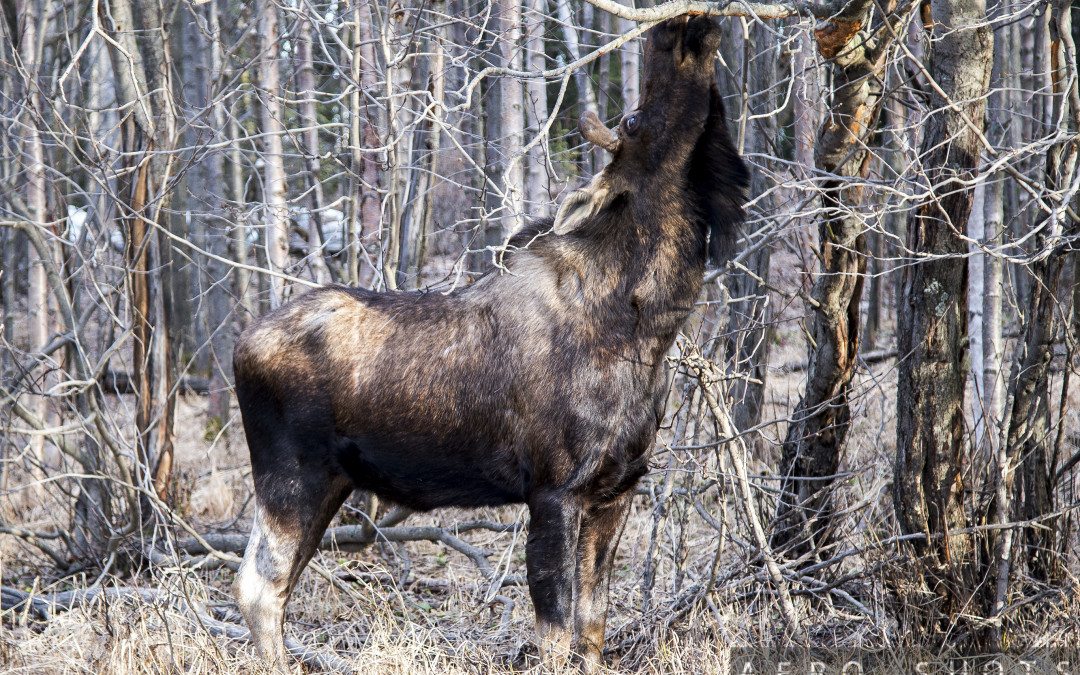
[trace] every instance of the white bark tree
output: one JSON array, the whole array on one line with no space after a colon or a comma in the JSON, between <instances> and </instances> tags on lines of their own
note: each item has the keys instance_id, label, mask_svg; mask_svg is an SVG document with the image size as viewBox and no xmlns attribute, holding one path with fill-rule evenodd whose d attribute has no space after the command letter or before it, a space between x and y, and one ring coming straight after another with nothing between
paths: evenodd
<instances>
[{"instance_id":1,"label":"white bark tree","mask_svg":"<svg viewBox=\"0 0 1080 675\"><path fill-rule=\"evenodd\" d=\"M549 190L548 171L549 143L546 136L530 150L527 157L525 201L531 213L537 217L549 214L549 204L552 197ZM545 31L548 6L547 0L528 0L528 10L524 17L526 27L525 36L525 58L530 72L543 72L547 67L545 48ZM534 77L528 80L526 86L527 98L528 128L525 137L532 144L542 132L549 113L546 78Z\"/></svg>"},{"instance_id":2,"label":"white bark tree","mask_svg":"<svg viewBox=\"0 0 1080 675\"><path fill-rule=\"evenodd\" d=\"M260 233L266 252L269 268L270 306L275 309L285 301L288 285L282 277L289 270L289 250L288 237L289 215L286 199L286 184L283 141L284 129L283 118L284 112L281 102L281 48L278 21L278 6L271 0L266 0L259 8L259 43L260 51L259 78L260 118L263 137L263 152L261 158L263 165L263 185L265 209L264 231Z\"/></svg>"}]
</instances>

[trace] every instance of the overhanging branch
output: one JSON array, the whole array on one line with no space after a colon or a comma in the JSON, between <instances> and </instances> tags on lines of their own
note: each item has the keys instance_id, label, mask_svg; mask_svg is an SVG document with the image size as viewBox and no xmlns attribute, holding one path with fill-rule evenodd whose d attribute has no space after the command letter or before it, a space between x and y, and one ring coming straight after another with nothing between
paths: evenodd
<instances>
[{"instance_id":1,"label":"overhanging branch","mask_svg":"<svg viewBox=\"0 0 1080 675\"><path fill-rule=\"evenodd\" d=\"M636 8L623 5L615 0L584 0L595 7L620 18L641 23L648 22L657 22L685 14L690 14L723 17L755 17L761 19L778 19L796 15L811 16L824 19L836 15L836 9L827 5L820 5L807 2L787 2L765 3L730 0L719 2L705 2L698 0L675 0L648 8Z\"/></svg>"}]
</instances>

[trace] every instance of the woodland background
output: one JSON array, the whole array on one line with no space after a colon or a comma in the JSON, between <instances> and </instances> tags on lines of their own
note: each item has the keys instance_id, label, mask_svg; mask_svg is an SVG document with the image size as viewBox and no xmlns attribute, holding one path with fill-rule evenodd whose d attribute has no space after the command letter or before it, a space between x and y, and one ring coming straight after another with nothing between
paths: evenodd
<instances>
[{"instance_id":1,"label":"woodland background","mask_svg":"<svg viewBox=\"0 0 1080 675\"><path fill-rule=\"evenodd\" d=\"M1068 0L850 0L846 4L575 0L205 0L0 0L0 235L3 320L0 351L0 663L16 672L218 672L259 668L228 590L253 512L247 452L230 385L231 345L245 324L311 286L331 282L443 292L497 266L506 237L528 217L542 216L610 159L579 136L575 120L587 109L614 125L638 97L642 35L655 21L690 10L719 16L725 32L717 67L733 134L754 175L748 213L735 260L710 273L697 309L671 353L670 401L650 472L639 488L614 573L607 664L632 672L723 672L740 658L788 648L890 668L928 654L1034 654L1078 644L1078 533L1080 273L1077 152L1080 117L1073 10ZM364 672L490 672L529 666L532 610L523 580L524 508L413 514L360 494L347 505L287 611L289 647L312 668Z\"/></svg>"}]
</instances>

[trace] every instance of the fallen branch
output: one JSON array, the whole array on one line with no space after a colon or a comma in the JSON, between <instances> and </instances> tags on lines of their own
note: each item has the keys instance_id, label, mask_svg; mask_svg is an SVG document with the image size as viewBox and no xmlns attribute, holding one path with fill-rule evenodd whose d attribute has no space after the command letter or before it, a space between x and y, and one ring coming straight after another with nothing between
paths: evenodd
<instances>
[{"instance_id":1,"label":"fallen branch","mask_svg":"<svg viewBox=\"0 0 1080 675\"><path fill-rule=\"evenodd\" d=\"M495 574L487 560L491 553L481 550L454 536L471 530L484 529L496 532L513 532L522 526L518 523L506 524L483 520L478 520L459 524L451 527L423 526L405 526L381 528L368 532L363 525L340 526L327 530L320 543L319 549L352 552L361 550L379 541L390 542L423 541L440 542L468 557L478 568L486 580L493 581ZM213 551L242 552L246 547L249 535L239 534L207 534L202 537L203 543L192 538L179 542L180 549L191 555L207 554Z\"/></svg>"},{"instance_id":2,"label":"fallen branch","mask_svg":"<svg viewBox=\"0 0 1080 675\"><path fill-rule=\"evenodd\" d=\"M343 582L354 582L377 583L382 585L402 588L409 590L417 588L434 591L447 592L452 589L473 592L487 592L492 584L456 583L446 579L441 579L421 577L412 577L402 581L393 575L386 573L360 572L339 572L334 577ZM528 585L525 575L507 575L500 580L499 587L511 587Z\"/></svg>"},{"instance_id":3,"label":"fallen branch","mask_svg":"<svg viewBox=\"0 0 1080 675\"><path fill-rule=\"evenodd\" d=\"M858 355L857 360L864 365L870 365L894 358L898 355L897 349L879 350ZM809 366L809 361L802 361L800 362L793 362L786 364L782 368L784 372L801 372L806 370Z\"/></svg>"},{"instance_id":4,"label":"fallen branch","mask_svg":"<svg viewBox=\"0 0 1080 675\"><path fill-rule=\"evenodd\" d=\"M137 393L133 380L129 374L125 372L105 371L98 380L104 393L117 395L132 394ZM181 378L177 389L183 393L194 393L200 395L208 395L210 391L209 379L189 376Z\"/></svg>"},{"instance_id":5,"label":"fallen branch","mask_svg":"<svg viewBox=\"0 0 1080 675\"><path fill-rule=\"evenodd\" d=\"M501 595L496 595L488 605L491 605L499 603L503 605L503 610L498 631L498 635L505 635L509 632L512 615L515 604L514 600Z\"/></svg>"},{"instance_id":6,"label":"fallen branch","mask_svg":"<svg viewBox=\"0 0 1080 675\"><path fill-rule=\"evenodd\" d=\"M68 570L71 564L50 546L41 541L48 538L49 540L62 538L58 533L41 533L33 532L14 527L0 526L0 534L7 534L21 539L34 546L50 557L54 562L59 570Z\"/></svg>"},{"instance_id":7,"label":"fallen branch","mask_svg":"<svg viewBox=\"0 0 1080 675\"><path fill-rule=\"evenodd\" d=\"M60 612L69 611L76 606L90 602L101 596L111 599L119 599L137 597L148 603L153 603L166 596L158 590L134 587L106 587L79 589L51 594L38 595L3 586L0 590L0 609L6 610L25 611L28 602L30 611L43 621L49 620Z\"/></svg>"},{"instance_id":8,"label":"fallen branch","mask_svg":"<svg viewBox=\"0 0 1080 675\"><path fill-rule=\"evenodd\" d=\"M181 604L181 598L162 590L134 587L103 587L82 589L42 595L35 595L9 587L0 587L0 608L5 611L12 610L17 612L30 611L38 620L47 621L57 614L91 602L100 597L111 599L138 598L149 604L161 603L170 606ZM346 661L338 656L313 649L293 639L285 638L285 647L293 655L313 669L329 672L356 673L355 669ZM188 619L203 626L213 637L221 637L248 642L251 638L248 630L242 626L214 619L185 605L181 610Z\"/></svg>"}]
</instances>

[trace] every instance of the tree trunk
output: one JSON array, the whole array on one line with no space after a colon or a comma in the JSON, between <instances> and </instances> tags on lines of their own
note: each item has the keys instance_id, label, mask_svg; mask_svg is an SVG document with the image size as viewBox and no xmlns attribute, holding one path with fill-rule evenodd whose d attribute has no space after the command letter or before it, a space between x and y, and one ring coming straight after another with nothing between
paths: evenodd
<instances>
[{"instance_id":1,"label":"tree trunk","mask_svg":"<svg viewBox=\"0 0 1080 675\"><path fill-rule=\"evenodd\" d=\"M243 155L240 145L240 127L235 115L230 115L226 127L229 141L228 182L229 196L233 204L233 212L236 221L229 241L234 261L247 265L251 265L246 210L246 196ZM252 297L253 289L252 272L247 269L237 267L234 271L232 291L240 306L240 317L238 329L242 330L256 314L255 304Z\"/></svg>"},{"instance_id":2,"label":"tree trunk","mask_svg":"<svg viewBox=\"0 0 1080 675\"><path fill-rule=\"evenodd\" d=\"M525 199L528 203L530 213L538 218L548 215L552 197L549 191L547 162L548 154L548 143L546 138L528 151L527 162ZM535 72L543 71L546 67L544 41L547 0L528 0L528 11L526 15L525 57L530 71ZM529 124L526 137L529 142L533 142L541 132L549 114L546 82L545 78L535 77L528 80L526 87Z\"/></svg>"},{"instance_id":3,"label":"tree trunk","mask_svg":"<svg viewBox=\"0 0 1080 675\"><path fill-rule=\"evenodd\" d=\"M386 155L375 155L369 152L362 157L360 196L358 240L354 250L359 252L362 241L377 240L382 226L382 198L378 190L384 180L384 175L379 169ZM359 24L357 32L361 41L356 50L366 63L376 64L376 60L369 15L366 11L356 14L363 19ZM374 149L381 145L376 129L377 113L374 117L365 105L360 128L359 139L365 149ZM365 90L373 90L377 85L377 73L371 68L362 68L359 81ZM368 265L368 273L358 277L357 283L363 285L371 285L376 271L373 266Z\"/></svg>"},{"instance_id":4,"label":"tree trunk","mask_svg":"<svg viewBox=\"0 0 1080 675\"><path fill-rule=\"evenodd\" d=\"M263 178L265 210L264 237L269 271L270 309L278 307L286 300L287 284L279 275L286 273L288 266L288 214L282 137L284 133L283 113L280 96L280 52L277 7L273 0L266 0L261 7L259 15L259 40L261 55L259 67L259 83L261 98L261 131L263 135Z\"/></svg>"},{"instance_id":5,"label":"tree trunk","mask_svg":"<svg viewBox=\"0 0 1080 675\"><path fill-rule=\"evenodd\" d=\"M407 215L403 233L400 267L405 277L411 280L412 288L420 288L422 284L421 273L425 258L431 223L435 208L433 201L438 168L437 163L441 139L441 122L445 109L446 59L445 49L448 39L448 25L442 23L434 29L434 36L426 41L422 51L432 57L421 60L422 74L421 81L426 80L426 88L430 96L430 103L425 101L423 105L431 110L423 118L418 120L413 133L414 157L411 170L412 176L408 187L410 198L405 206ZM437 0L432 4L435 13L443 13L446 6L445 2Z\"/></svg>"},{"instance_id":6,"label":"tree trunk","mask_svg":"<svg viewBox=\"0 0 1080 675\"><path fill-rule=\"evenodd\" d=\"M300 95L298 111L303 131L301 135L302 145L299 149L303 156L308 187L307 207L308 211L308 250L307 261L318 284L327 284L330 280L330 271L323 257L323 238L325 230L324 198L320 173L321 168L318 123L316 107L317 95L313 57L312 28L310 19L301 15L297 49L298 64L297 73L297 84Z\"/></svg>"},{"instance_id":7,"label":"tree trunk","mask_svg":"<svg viewBox=\"0 0 1080 675\"><path fill-rule=\"evenodd\" d=\"M967 227L967 233L971 240L968 246L968 332L970 365L969 376L975 392L969 414L975 422L971 440L973 450L982 450L979 445L979 439L984 435L982 426L984 422L981 412L984 370L983 365L983 348L982 339L984 292L984 262L980 247L985 240L985 201L986 197L985 182L979 182L972 191L972 205Z\"/></svg>"},{"instance_id":8,"label":"tree trunk","mask_svg":"<svg viewBox=\"0 0 1080 675\"><path fill-rule=\"evenodd\" d=\"M570 59L576 61L581 57L580 41L575 21L571 0L556 0L558 20L562 25L566 48L570 55ZM599 108L596 94L590 81L587 69L583 67L577 69L574 74L575 81L582 109L599 115ZM587 167L590 174L594 174L600 170L603 162L604 152L601 148L591 145L591 165Z\"/></svg>"},{"instance_id":9,"label":"tree trunk","mask_svg":"<svg viewBox=\"0 0 1080 675\"><path fill-rule=\"evenodd\" d=\"M232 352L234 336L230 318L232 314L232 299L227 291L231 267L211 258L206 263L210 284L207 290L207 325L210 332L210 383L207 403L208 421L208 432L224 428L229 419L230 401L230 386L232 375ZM201 18L211 37L204 46L205 72L207 76L204 91L208 97L212 82L220 80L224 70L224 58L219 37L221 29L217 3L207 3L201 7ZM207 196L214 195L212 202L208 205L214 213L223 211L225 204L221 197L224 180L224 155L220 152L215 152L206 157L209 188ZM227 258L229 246L229 234L216 219L206 223L207 249L213 255ZM211 115L216 133L222 134L227 127L225 105L219 101L213 104Z\"/></svg>"},{"instance_id":10,"label":"tree trunk","mask_svg":"<svg viewBox=\"0 0 1080 675\"><path fill-rule=\"evenodd\" d=\"M622 95L623 112L628 112L636 106L640 97L640 56L641 42L640 38L625 43L619 52L621 61ZM617 22L618 30L624 34L635 28L635 22L619 18ZM625 4L632 7L634 4L633 0L625 0Z\"/></svg>"},{"instance_id":11,"label":"tree trunk","mask_svg":"<svg viewBox=\"0 0 1080 675\"><path fill-rule=\"evenodd\" d=\"M501 108L502 88L497 81L493 83L489 79L477 93L482 95L479 101L479 114L484 148L483 152L484 182L482 189L483 201L483 215L481 221L482 245L477 247L483 249L480 264L476 266L477 271L484 270L494 254L492 250L502 245L506 238L499 215L503 206L503 199L500 193L504 184L503 175L506 165L501 159ZM502 264L496 258L495 263Z\"/></svg>"},{"instance_id":12,"label":"tree trunk","mask_svg":"<svg viewBox=\"0 0 1080 675\"><path fill-rule=\"evenodd\" d=\"M524 184L521 151L524 145L523 139L525 124L522 82L515 77L505 76L501 78L500 132L503 144L504 169L502 173L504 197L503 202L504 215L502 219L504 236L516 231L524 224ZM505 69L524 70L521 27L522 11L521 0L499 0L502 20L502 62Z\"/></svg>"},{"instance_id":13,"label":"tree trunk","mask_svg":"<svg viewBox=\"0 0 1080 675\"><path fill-rule=\"evenodd\" d=\"M942 535L930 540L915 540L914 548L921 558L922 577L938 601L917 616L925 630L937 626L942 614L953 617L964 609L973 589L972 538L947 534L966 526L961 471L965 464L964 396L967 379L967 243L962 239L971 210L971 182L981 149L979 141L992 60L992 41L985 20L985 0L931 0L927 8L932 15L931 74L952 103L947 103L936 90L931 95L920 154L931 196L918 205L907 232L907 248L916 256L931 254L904 269L899 322L899 376L897 400L897 451L894 482L895 510L902 532Z\"/></svg>"},{"instance_id":14,"label":"tree trunk","mask_svg":"<svg viewBox=\"0 0 1080 675\"><path fill-rule=\"evenodd\" d=\"M1003 369L1004 354L1002 316L1003 263L999 256L983 254L981 289L981 360L982 370L978 393L980 400L976 408L978 420L974 445L985 449L984 454L993 455L1001 441L1002 418L1005 393ZM989 96L986 115L987 135L1008 142L1006 129L1014 127L1007 114L1010 88L1019 84L1015 82L1016 74L1009 71L1009 59L1014 57L1015 45L1011 26L1003 26L994 31L994 63L992 71L992 88ZM992 250L1000 246L1004 240L1005 220L1004 202L1005 196L1005 172L987 176L984 186L982 243L985 247ZM1003 3L998 9L999 15L1009 11L1008 3Z\"/></svg>"},{"instance_id":15,"label":"tree trunk","mask_svg":"<svg viewBox=\"0 0 1080 675\"><path fill-rule=\"evenodd\" d=\"M26 93L32 117L25 127L24 138L26 157L26 205L31 222L41 228L46 228L49 221L47 211L44 149L37 124L37 118L41 109L41 94L39 89L38 72L40 62L38 30L43 29L42 8L37 0L23 0L17 10L22 19L19 49L23 68L27 76ZM27 256L29 267L27 307L29 347L29 353L40 353L51 339L48 283L46 276L46 258L52 256L52 251L39 251L28 241ZM48 398L41 396L32 396L29 407L41 420L49 418ZM43 436L32 436L30 442L37 466L45 464L45 442ZM48 390L48 376L44 376L36 385L40 391Z\"/></svg>"},{"instance_id":16,"label":"tree trunk","mask_svg":"<svg viewBox=\"0 0 1080 675\"><path fill-rule=\"evenodd\" d=\"M986 256L983 263L982 362L983 369L980 412L983 419L982 428L986 437L975 441L990 448L991 439L998 439L1001 422L1005 380L1002 369L1004 354L1002 312L1003 265L1001 257ZM984 235L987 248L993 248L1001 243L1004 226L1004 178L1000 176L995 179L988 179L985 190L984 215Z\"/></svg>"},{"instance_id":17,"label":"tree trunk","mask_svg":"<svg viewBox=\"0 0 1080 675\"><path fill-rule=\"evenodd\" d=\"M731 394L733 398L732 415L736 429L743 431L756 427L761 419L770 347L769 292L767 287L770 277L771 247L765 246L754 253L745 264L750 273L734 272L729 283L730 296L741 300L732 303L729 332L731 336L727 354L734 359L733 369L745 378L736 381ZM736 26L742 25L740 43L743 52L742 115L743 125L739 142L748 146L749 151L763 156L771 154L776 122L775 115L764 115L773 108L772 86L777 76L777 59L772 55L751 59L755 45L768 44L765 30L756 25L750 33L748 23L741 18ZM752 170L750 194L760 195L770 187L762 170ZM751 215L752 220L760 220L772 212L772 204L765 199ZM762 449L760 435L755 434L746 443L754 455L759 456ZM764 116L751 122L748 116L757 114ZM739 147L740 155L747 148Z\"/></svg>"},{"instance_id":18,"label":"tree trunk","mask_svg":"<svg viewBox=\"0 0 1080 675\"><path fill-rule=\"evenodd\" d=\"M814 155L815 135L820 125L820 113L818 109L821 98L819 83L823 80L817 69L815 52L816 42L811 30L799 30L797 43L798 51L793 54L794 66L793 117L794 155L796 163L799 167L810 167L814 165Z\"/></svg>"},{"instance_id":19,"label":"tree trunk","mask_svg":"<svg viewBox=\"0 0 1080 675\"><path fill-rule=\"evenodd\" d=\"M399 268L406 204L404 198L408 191L413 157L413 136L411 129L416 115L410 104L409 92L416 58L413 41L415 37L413 28L416 3L405 3L395 7L386 21L379 35L385 68L383 85L388 149L386 165L388 180L384 211L385 219L379 259L382 272L382 280L387 289L397 290L399 282Z\"/></svg>"},{"instance_id":20,"label":"tree trunk","mask_svg":"<svg viewBox=\"0 0 1080 675\"><path fill-rule=\"evenodd\" d=\"M1055 470L1049 373L1057 334L1068 316L1069 297L1059 298L1060 278L1070 254L1069 240L1080 235L1080 228L1062 212L1075 199L1075 187L1071 187L1077 166L1078 143L1074 140L1080 128L1080 99L1076 79L1076 53L1072 35L1071 2L1056 0L1052 5L1050 33L1053 110L1049 118L1065 120L1069 140L1053 144L1046 153L1045 178L1047 192L1060 198L1056 209L1039 223L1043 230L1036 238L1035 251L1047 253L1030 266L1033 281L1022 344L1018 356L1020 365L1010 386L1012 403L1006 445L1010 462L1018 458L1022 461L1023 481L1022 518L1037 518L1053 511L1053 477ZM1024 531L1030 575L1041 581L1058 581L1065 573L1063 561L1054 554L1057 521L1054 517Z\"/></svg>"},{"instance_id":21,"label":"tree trunk","mask_svg":"<svg viewBox=\"0 0 1080 675\"><path fill-rule=\"evenodd\" d=\"M133 324L133 361L136 371L137 406L136 424L141 482L150 484L160 497L165 499L172 468L175 395L172 385L174 374L166 313L169 291L162 276L162 248L168 240L155 229L167 229L168 195L161 192L168 181L173 160L169 152L175 145L175 114L168 80L169 64L164 61L169 53L159 4L147 0L113 0L107 13L102 7L102 20L115 40L111 54L119 101L133 112L121 125L124 173L117 187L123 201L121 210L125 234L125 256Z\"/></svg>"},{"instance_id":22,"label":"tree trunk","mask_svg":"<svg viewBox=\"0 0 1080 675\"><path fill-rule=\"evenodd\" d=\"M842 449L850 424L849 389L859 349L860 306L866 263L866 225L859 212L863 198L862 186L869 167L868 139L876 128L875 119L882 100L881 76L890 41L883 37L872 52L855 27L863 25L872 2L865 0L847 5L843 13L816 29L817 43L823 57L832 60L832 93L829 113L821 129L815 155L816 166L824 176L854 176L854 181L827 179L822 184L823 213L818 229L822 266L812 289L813 306L812 341L806 390L792 416L783 445L781 469L783 493L778 512L778 543L794 546L787 553L795 558L824 544L829 531L830 511L829 489L839 466ZM839 34L854 38L841 42L832 37Z\"/></svg>"},{"instance_id":23,"label":"tree trunk","mask_svg":"<svg viewBox=\"0 0 1080 675\"><path fill-rule=\"evenodd\" d=\"M370 23L371 19L367 4L358 2L353 5L352 20L352 46L350 57L352 81L360 85L351 87L349 98L349 118L350 122L349 145L351 156L349 187L349 210L345 240L347 255L347 282L352 285L373 287L376 271L368 258L362 274L360 262L364 242L379 240L382 214L382 201L378 191L380 158L363 150L376 148L380 145L369 107L361 104L361 89L373 92L378 85L375 53Z\"/></svg>"}]
</instances>

